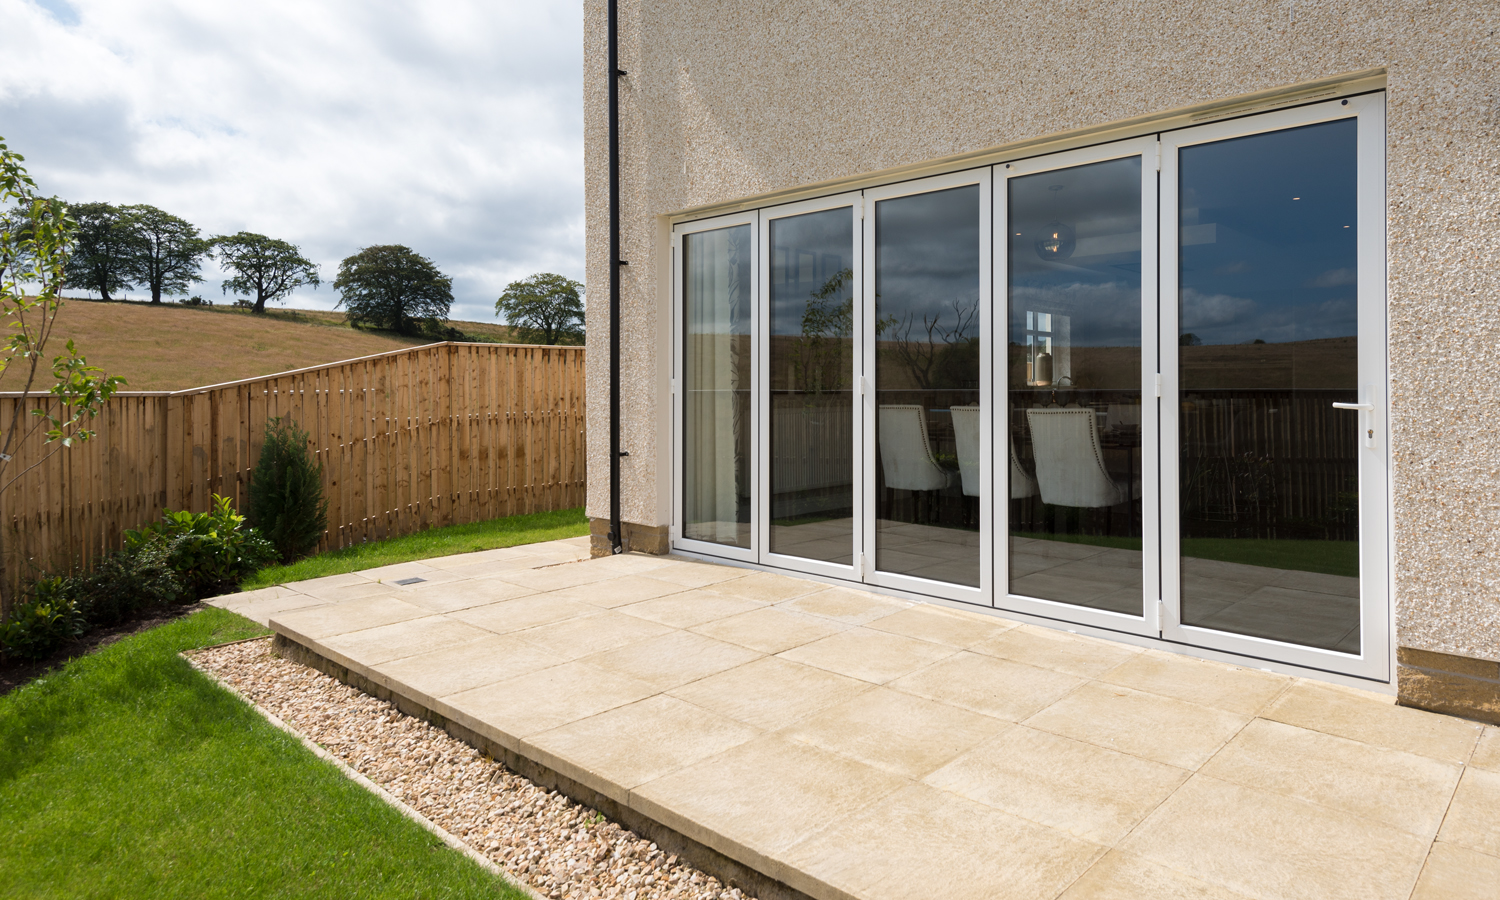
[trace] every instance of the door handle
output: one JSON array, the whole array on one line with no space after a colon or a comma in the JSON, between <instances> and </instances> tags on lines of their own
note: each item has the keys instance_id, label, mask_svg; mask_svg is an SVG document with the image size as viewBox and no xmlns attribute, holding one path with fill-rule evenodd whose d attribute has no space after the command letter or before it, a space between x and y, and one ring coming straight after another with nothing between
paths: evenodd
<instances>
[{"instance_id":1,"label":"door handle","mask_svg":"<svg viewBox=\"0 0 1500 900\"><path fill-rule=\"evenodd\" d=\"M1374 429L1374 405L1370 401L1370 388L1367 386L1361 389L1361 403L1349 403L1335 402L1331 404L1333 408L1344 410L1352 410L1361 412L1361 428L1364 432L1363 445L1367 448L1375 448Z\"/></svg>"}]
</instances>

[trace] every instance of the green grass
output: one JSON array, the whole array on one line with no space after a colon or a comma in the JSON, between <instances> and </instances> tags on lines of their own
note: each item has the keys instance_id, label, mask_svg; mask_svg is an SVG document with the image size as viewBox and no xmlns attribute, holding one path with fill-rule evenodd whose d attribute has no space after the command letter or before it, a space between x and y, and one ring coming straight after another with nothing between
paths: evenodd
<instances>
[{"instance_id":1,"label":"green grass","mask_svg":"<svg viewBox=\"0 0 1500 900\"><path fill-rule=\"evenodd\" d=\"M1186 557L1351 577L1358 577L1358 543L1353 541L1253 539L1190 538L1182 541L1182 555ZM1143 541L1138 538L1020 532L1015 532L1018 537L1141 551Z\"/></svg>"},{"instance_id":2,"label":"green grass","mask_svg":"<svg viewBox=\"0 0 1500 900\"><path fill-rule=\"evenodd\" d=\"M178 651L261 634L265 630L230 612L210 609L118 642L0 699L0 897L298 898L520 898L519 894L348 779L189 666Z\"/></svg>"},{"instance_id":3,"label":"green grass","mask_svg":"<svg viewBox=\"0 0 1500 900\"><path fill-rule=\"evenodd\" d=\"M506 517L482 522L436 528L414 534L353 546L307 558L288 565L264 568L242 583L242 589L247 590L416 560L586 535L590 532L588 522L581 508Z\"/></svg>"}]
</instances>

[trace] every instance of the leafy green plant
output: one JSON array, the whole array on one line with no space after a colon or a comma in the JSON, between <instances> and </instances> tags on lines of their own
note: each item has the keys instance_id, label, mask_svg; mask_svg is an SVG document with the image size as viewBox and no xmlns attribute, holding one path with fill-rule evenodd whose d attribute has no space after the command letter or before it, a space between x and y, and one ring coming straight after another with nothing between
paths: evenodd
<instances>
[{"instance_id":1,"label":"leafy green plant","mask_svg":"<svg viewBox=\"0 0 1500 900\"><path fill-rule=\"evenodd\" d=\"M254 529L244 527L245 517L237 514L228 497L213 495L213 510L203 513L164 511L162 520L137 530L126 530L124 537L126 552L133 554L153 552L158 545L165 548L167 563L179 580L183 599L189 601L234 590L241 580L275 559L276 554L270 543Z\"/></svg>"},{"instance_id":2,"label":"leafy green plant","mask_svg":"<svg viewBox=\"0 0 1500 900\"><path fill-rule=\"evenodd\" d=\"M288 563L312 551L327 528L327 504L323 497L322 467L314 462L308 446L308 436L289 418L273 418L267 422L263 444L249 488L249 520L269 540L281 562Z\"/></svg>"},{"instance_id":3,"label":"leafy green plant","mask_svg":"<svg viewBox=\"0 0 1500 900\"><path fill-rule=\"evenodd\" d=\"M184 596L182 583L171 564L171 548L165 540L156 537L131 549L116 552L101 558L90 572L74 578L73 593L88 624L100 626L114 625L129 619L142 609L174 603Z\"/></svg>"},{"instance_id":4,"label":"leafy green plant","mask_svg":"<svg viewBox=\"0 0 1500 900\"><path fill-rule=\"evenodd\" d=\"M27 596L13 608L6 620L0 624L0 658L9 657L26 660L36 660L46 657L64 643L82 633L87 627L83 611L76 598L74 580L63 576L49 576L34 581Z\"/></svg>"},{"instance_id":5,"label":"leafy green plant","mask_svg":"<svg viewBox=\"0 0 1500 900\"><path fill-rule=\"evenodd\" d=\"M0 658L11 657L24 660L44 659L65 642L79 636L86 628L85 618L73 594L71 579L54 576L40 579L32 585L29 596L15 605L0 627Z\"/></svg>"}]
</instances>

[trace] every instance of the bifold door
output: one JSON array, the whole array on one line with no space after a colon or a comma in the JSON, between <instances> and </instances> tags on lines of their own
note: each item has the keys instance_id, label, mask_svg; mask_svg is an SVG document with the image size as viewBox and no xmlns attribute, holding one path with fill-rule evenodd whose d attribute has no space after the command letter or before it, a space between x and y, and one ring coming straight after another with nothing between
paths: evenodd
<instances>
[{"instance_id":1,"label":"bifold door","mask_svg":"<svg viewBox=\"0 0 1500 900\"><path fill-rule=\"evenodd\" d=\"M865 192L864 244L866 248L863 339L865 502L864 520L865 580L870 583L969 602L988 603L992 573L990 543L992 476L990 353L985 337L992 314L990 234L991 224L991 178L988 169L903 183Z\"/></svg>"},{"instance_id":2,"label":"bifold door","mask_svg":"<svg viewBox=\"0 0 1500 900\"><path fill-rule=\"evenodd\" d=\"M1006 403L994 434L1006 486L1000 505L996 567L1002 607L1141 635L1158 633L1157 477L1156 328L1156 140L1146 138L997 166L995 255L1006 308L994 343L1006 353L999 373Z\"/></svg>"},{"instance_id":3,"label":"bifold door","mask_svg":"<svg viewBox=\"0 0 1500 900\"><path fill-rule=\"evenodd\" d=\"M761 210L760 228L761 335L758 353L764 386L759 422L762 496L759 542L761 561L783 568L856 580L862 502L861 414L857 375L861 345L856 339L865 315L856 298L862 296L860 195L855 193Z\"/></svg>"},{"instance_id":4,"label":"bifold door","mask_svg":"<svg viewBox=\"0 0 1500 900\"><path fill-rule=\"evenodd\" d=\"M757 335L757 215L751 212L678 226L673 237L675 310L673 399L676 436L674 443L674 546L746 562L756 560L754 507L760 488L754 448L757 365L754 351Z\"/></svg>"},{"instance_id":5,"label":"bifold door","mask_svg":"<svg viewBox=\"0 0 1500 900\"><path fill-rule=\"evenodd\" d=\"M1388 528L1383 93L1182 130L1162 136L1163 261L1161 335L1164 392L1162 484L1165 637L1172 641L1377 679L1389 678Z\"/></svg>"},{"instance_id":6,"label":"bifold door","mask_svg":"<svg viewBox=\"0 0 1500 900\"><path fill-rule=\"evenodd\" d=\"M1371 94L691 223L674 227L674 547L1364 678L1390 677L1383 94Z\"/></svg>"}]
</instances>

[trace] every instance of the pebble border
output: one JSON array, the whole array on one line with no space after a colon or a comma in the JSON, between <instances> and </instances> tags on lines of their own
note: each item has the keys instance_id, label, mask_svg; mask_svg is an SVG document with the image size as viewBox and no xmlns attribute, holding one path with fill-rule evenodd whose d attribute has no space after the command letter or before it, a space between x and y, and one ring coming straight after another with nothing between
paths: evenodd
<instances>
[{"instance_id":1,"label":"pebble border","mask_svg":"<svg viewBox=\"0 0 1500 900\"><path fill-rule=\"evenodd\" d=\"M267 720L299 738L304 744L448 843L537 898L549 900L753 900L737 888L729 887L591 809L527 779L429 723L400 712L393 703L370 696L327 675L273 653L270 638L257 638L184 653L191 665L259 711Z\"/></svg>"}]
</instances>

